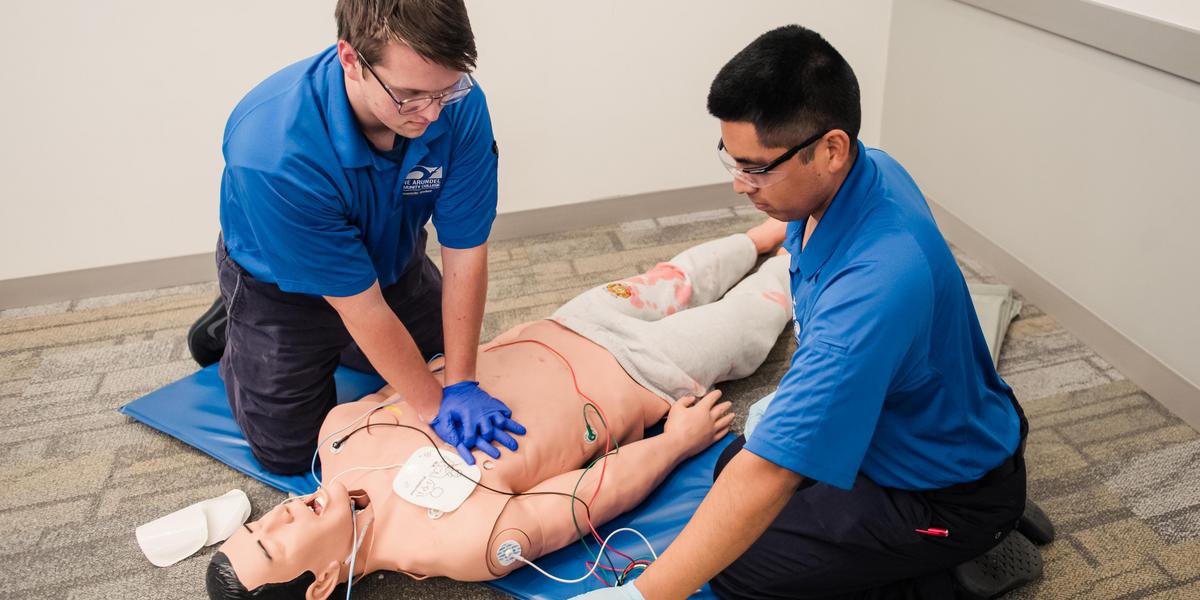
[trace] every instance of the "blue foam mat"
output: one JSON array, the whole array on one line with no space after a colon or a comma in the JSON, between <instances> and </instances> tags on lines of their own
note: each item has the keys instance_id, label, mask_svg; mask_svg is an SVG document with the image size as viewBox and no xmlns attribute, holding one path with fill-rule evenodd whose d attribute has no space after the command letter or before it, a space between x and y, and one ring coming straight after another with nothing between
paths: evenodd
<instances>
[{"instance_id":1,"label":"blue foam mat","mask_svg":"<svg viewBox=\"0 0 1200 600\"><path fill-rule=\"evenodd\" d=\"M279 490L305 495L315 489L315 483L306 475L281 476L264 470L254 458L231 413L222 381L213 365L120 407L120 412L197 448L238 471ZM711 486L713 469L720 452L734 437L730 435L702 453L685 462L665 479L663 484L634 510L599 528L602 537L618 528L629 527L642 532L660 554L683 528ZM521 599L544 599L563 598L602 587L594 577L573 585L558 584L527 567L487 584ZM573 579L585 574L584 562L592 559L581 543L576 543L537 560L539 566L560 578ZM339 403L355 400L382 387L382 378L341 367L335 375ZM648 553L644 543L633 534L621 533L611 539L612 548L638 558ZM706 586L692 598L715 598ZM614 564L621 569L624 565L614 554Z\"/></svg>"}]
</instances>

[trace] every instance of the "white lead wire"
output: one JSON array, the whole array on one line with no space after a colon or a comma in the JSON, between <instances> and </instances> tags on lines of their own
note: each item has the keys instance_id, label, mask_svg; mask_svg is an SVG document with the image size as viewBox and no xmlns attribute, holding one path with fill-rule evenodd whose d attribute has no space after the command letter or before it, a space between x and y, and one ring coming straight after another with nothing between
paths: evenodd
<instances>
[{"instance_id":1,"label":"white lead wire","mask_svg":"<svg viewBox=\"0 0 1200 600\"><path fill-rule=\"evenodd\" d=\"M530 566L549 579L565 584L579 583L585 580L595 572L599 565L599 561L593 564L592 568L582 576L576 579L570 580L559 578L547 572L532 562L517 554L516 559ZM649 549L653 558L657 561L658 557L653 547L645 536L638 531L630 528L620 528L610 533L603 541L600 547L599 554L602 555L611 538L618 533L623 532L630 532L639 536Z\"/></svg>"}]
</instances>

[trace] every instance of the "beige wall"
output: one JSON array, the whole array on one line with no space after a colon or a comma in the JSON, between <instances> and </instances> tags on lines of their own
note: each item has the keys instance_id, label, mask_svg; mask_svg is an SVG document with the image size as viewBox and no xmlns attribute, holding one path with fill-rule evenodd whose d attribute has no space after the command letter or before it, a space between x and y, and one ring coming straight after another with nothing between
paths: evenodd
<instances>
[{"instance_id":1,"label":"beige wall","mask_svg":"<svg viewBox=\"0 0 1200 600\"><path fill-rule=\"evenodd\" d=\"M3 68L4 110L0 110L0 224L0 280L209 252L216 232L221 131L229 111L247 90L275 69L316 52L333 40L332 0L216 0L199 5L159 2L68 0L54 3L12 2L0 7L0 48L8 59ZM864 139L878 141L891 0L817 1L772 0L739 5L709 0L559 2L546 0L471 0L469 4L481 54L478 75L488 90L502 151L501 212L506 212L724 181L713 151L718 130L703 109L708 84L721 64L759 33L779 24L800 21L822 32L841 48L860 74L864 95Z\"/></svg>"},{"instance_id":2,"label":"beige wall","mask_svg":"<svg viewBox=\"0 0 1200 600\"><path fill-rule=\"evenodd\" d=\"M1134 15L1165 21L1179 25L1200 33L1200 4L1194 0L1091 0L1096 3L1113 7Z\"/></svg>"},{"instance_id":3,"label":"beige wall","mask_svg":"<svg viewBox=\"0 0 1200 600\"><path fill-rule=\"evenodd\" d=\"M220 143L226 117L243 94L274 70L317 51L336 34L329 0L219 0L201 3L102 0L66 0L58 2L7 2L0 9L0 52L6 59L2 68L3 108L0 112L0 224L0 280L192 254L212 250L217 232L217 196L221 170Z\"/></svg>"},{"instance_id":4,"label":"beige wall","mask_svg":"<svg viewBox=\"0 0 1200 600\"><path fill-rule=\"evenodd\" d=\"M908 0L895 4L891 31L882 145L904 163L931 198L1193 384L1200 383L1200 268L1196 267L1200 252L1200 197L1195 142L1200 139L1200 85L950 0Z\"/></svg>"},{"instance_id":5,"label":"beige wall","mask_svg":"<svg viewBox=\"0 0 1200 600\"><path fill-rule=\"evenodd\" d=\"M774 0L740 4L709 0L658 0L651 2L563 2L555 0L469 1L481 56L478 74L489 93L497 136L502 148L501 211L506 212L728 181L714 154L719 131L704 106L711 79L725 62L762 32L786 23L801 23L825 35L856 69L863 89L864 123L862 137L870 143L878 143L891 0L856 0L848 2Z\"/></svg>"}]
</instances>

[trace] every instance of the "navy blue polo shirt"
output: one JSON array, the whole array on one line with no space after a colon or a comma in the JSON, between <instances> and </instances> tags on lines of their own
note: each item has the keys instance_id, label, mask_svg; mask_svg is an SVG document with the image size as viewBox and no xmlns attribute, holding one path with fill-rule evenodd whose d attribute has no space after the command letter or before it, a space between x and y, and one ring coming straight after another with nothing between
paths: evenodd
<instances>
[{"instance_id":1,"label":"navy blue polo shirt","mask_svg":"<svg viewBox=\"0 0 1200 600\"><path fill-rule=\"evenodd\" d=\"M763 419L744 448L793 472L846 490L851 488L859 471L881 486L912 490L935 489L978 479L1012 455L1019 442L1019 420L1008 396L1010 390L994 369L965 281L917 186L900 164L881 151L858 145L858 158L801 252L805 222L790 222L785 246L791 254L791 281L798 348Z\"/></svg>"},{"instance_id":2,"label":"navy blue polo shirt","mask_svg":"<svg viewBox=\"0 0 1200 600\"><path fill-rule=\"evenodd\" d=\"M255 278L290 292L342 297L361 293L377 281L384 288L396 282L412 258L419 231L432 219L442 246L469 249L486 242L495 216L497 200L497 160L491 123L483 91L476 86L462 102L445 107L421 137L410 140L399 163L373 151L358 125L346 95L342 69L334 46L315 56L285 68L256 86L235 108L225 128L223 150L226 163L221 184L220 221L228 254Z\"/></svg>"}]
</instances>

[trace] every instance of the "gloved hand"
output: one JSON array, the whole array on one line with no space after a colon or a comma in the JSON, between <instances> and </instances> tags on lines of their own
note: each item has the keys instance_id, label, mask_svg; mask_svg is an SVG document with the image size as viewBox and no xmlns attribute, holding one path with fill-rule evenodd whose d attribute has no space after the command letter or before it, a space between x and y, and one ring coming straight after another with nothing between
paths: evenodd
<instances>
[{"instance_id":1,"label":"gloved hand","mask_svg":"<svg viewBox=\"0 0 1200 600\"><path fill-rule=\"evenodd\" d=\"M636 587L632 581L621 586L597 589L587 593L575 596L570 600L646 600Z\"/></svg>"},{"instance_id":2,"label":"gloved hand","mask_svg":"<svg viewBox=\"0 0 1200 600\"><path fill-rule=\"evenodd\" d=\"M515 452L518 446L516 441L508 432L523 436L526 432L524 427L511 419L511 410L502 402L481 389L477 381L464 381L444 388L439 413L430 423L431 428L447 443L453 445L464 460L471 465L476 464L470 449L477 449L494 458L499 458L500 452L491 442L496 442Z\"/></svg>"}]
</instances>

